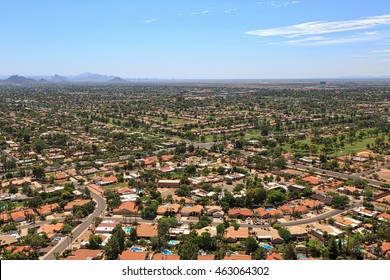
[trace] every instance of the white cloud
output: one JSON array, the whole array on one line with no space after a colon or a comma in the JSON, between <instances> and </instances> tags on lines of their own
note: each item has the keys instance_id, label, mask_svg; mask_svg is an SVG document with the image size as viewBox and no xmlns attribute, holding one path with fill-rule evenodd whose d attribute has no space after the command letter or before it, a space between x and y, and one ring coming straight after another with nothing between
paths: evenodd
<instances>
[{"instance_id":1,"label":"white cloud","mask_svg":"<svg viewBox=\"0 0 390 280\"><path fill-rule=\"evenodd\" d=\"M374 53L385 54L390 53L390 49L385 49L387 50L376 50L370 51L370 53Z\"/></svg>"},{"instance_id":2,"label":"white cloud","mask_svg":"<svg viewBox=\"0 0 390 280\"><path fill-rule=\"evenodd\" d=\"M191 15L199 15L206 14L210 12L209 10L203 10L205 11L197 12L192 12Z\"/></svg>"},{"instance_id":3,"label":"white cloud","mask_svg":"<svg viewBox=\"0 0 390 280\"><path fill-rule=\"evenodd\" d=\"M258 5L261 5L276 8L286 7L292 5L298 4L301 2L299 1L270 1L266 2L257 2Z\"/></svg>"},{"instance_id":4,"label":"white cloud","mask_svg":"<svg viewBox=\"0 0 390 280\"><path fill-rule=\"evenodd\" d=\"M235 12L238 10L236 9L227 9L229 10L225 10L224 13L230 13Z\"/></svg>"},{"instance_id":5,"label":"white cloud","mask_svg":"<svg viewBox=\"0 0 390 280\"><path fill-rule=\"evenodd\" d=\"M149 19L144 21L144 23L152 23L157 21L161 18L152 18L154 19Z\"/></svg>"},{"instance_id":6,"label":"white cloud","mask_svg":"<svg viewBox=\"0 0 390 280\"><path fill-rule=\"evenodd\" d=\"M355 20L343 21L325 22L321 21L304 23L276 28L262 29L245 32L245 34L251 35L262 36L264 37L269 36L286 36L293 37L309 35L323 34L341 32L347 31L360 30L372 28L383 25L390 25L390 14L385 14L385 15L369 17L363 19Z\"/></svg>"}]
</instances>

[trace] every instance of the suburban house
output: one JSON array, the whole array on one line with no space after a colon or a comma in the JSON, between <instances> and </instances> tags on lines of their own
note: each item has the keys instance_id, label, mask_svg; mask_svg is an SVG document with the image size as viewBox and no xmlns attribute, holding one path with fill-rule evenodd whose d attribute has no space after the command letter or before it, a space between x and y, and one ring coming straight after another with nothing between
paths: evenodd
<instances>
[{"instance_id":1,"label":"suburban house","mask_svg":"<svg viewBox=\"0 0 390 280\"><path fill-rule=\"evenodd\" d=\"M355 228L359 227L362 223L362 222L351 218L345 217L346 218L340 217L336 217L335 220L334 225L344 230L348 228L349 227Z\"/></svg>"},{"instance_id":2,"label":"suburban house","mask_svg":"<svg viewBox=\"0 0 390 280\"><path fill-rule=\"evenodd\" d=\"M183 216L198 216L202 213L203 209L203 206L199 205L194 205L196 206L184 206L181 210L182 217Z\"/></svg>"},{"instance_id":3,"label":"suburban house","mask_svg":"<svg viewBox=\"0 0 390 280\"><path fill-rule=\"evenodd\" d=\"M311 185L319 185L323 183L324 182L320 179L314 176L308 176L300 179L310 184Z\"/></svg>"},{"instance_id":4,"label":"suburban house","mask_svg":"<svg viewBox=\"0 0 390 280\"><path fill-rule=\"evenodd\" d=\"M70 211L72 210L74 206L82 206L92 201L93 200L78 200L76 201L72 201L66 204L64 208L65 211Z\"/></svg>"},{"instance_id":5,"label":"suburban house","mask_svg":"<svg viewBox=\"0 0 390 280\"><path fill-rule=\"evenodd\" d=\"M136 228L137 236L140 238L145 238L149 239L158 235L157 226L157 225L142 223L143 224L139 224Z\"/></svg>"},{"instance_id":6,"label":"suburban house","mask_svg":"<svg viewBox=\"0 0 390 280\"><path fill-rule=\"evenodd\" d=\"M108 234L112 232L115 227L115 226L119 224L119 221L111 220L103 220L95 229L95 233L104 234Z\"/></svg>"},{"instance_id":7,"label":"suburban house","mask_svg":"<svg viewBox=\"0 0 390 280\"><path fill-rule=\"evenodd\" d=\"M136 215L138 212L138 207L134 201L124 201L126 202L122 202L122 204L117 208L113 209L113 213L118 215L131 214Z\"/></svg>"},{"instance_id":8,"label":"suburban house","mask_svg":"<svg viewBox=\"0 0 390 280\"><path fill-rule=\"evenodd\" d=\"M357 215L370 218L377 216L378 212L376 211L372 211L363 207L360 207L353 209L352 212Z\"/></svg>"},{"instance_id":9,"label":"suburban house","mask_svg":"<svg viewBox=\"0 0 390 280\"><path fill-rule=\"evenodd\" d=\"M180 187L180 179L172 180L168 180L164 179L166 180L160 180L157 182L157 186L160 188L176 188Z\"/></svg>"},{"instance_id":10,"label":"suburban house","mask_svg":"<svg viewBox=\"0 0 390 280\"><path fill-rule=\"evenodd\" d=\"M278 230L275 229L271 227L267 228L255 228L252 230L259 241L271 242L275 244L280 244L284 242L284 241L279 234Z\"/></svg>"},{"instance_id":11,"label":"suburban house","mask_svg":"<svg viewBox=\"0 0 390 280\"><path fill-rule=\"evenodd\" d=\"M280 254L276 253L271 253L273 254L268 255L265 260L283 260L283 258Z\"/></svg>"},{"instance_id":12,"label":"suburban house","mask_svg":"<svg viewBox=\"0 0 390 280\"><path fill-rule=\"evenodd\" d=\"M220 218L224 216L224 214L221 206L216 206L216 205L214 206L205 206L205 213L208 215L213 217L214 218Z\"/></svg>"},{"instance_id":13,"label":"suburban house","mask_svg":"<svg viewBox=\"0 0 390 280\"><path fill-rule=\"evenodd\" d=\"M176 254L166 255L167 254L156 253L158 254L154 254L153 259L154 260L180 260L180 256Z\"/></svg>"},{"instance_id":14,"label":"suburban house","mask_svg":"<svg viewBox=\"0 0 390 280\"><path fill-rule=\"evenodd\" d=\"M238 241L239 240L243 240L250 236L249 235L248 228L240 228L236 230L235 230L233 226L230 226L230 227L226 229L225 236L225 237L229 243L234 243Z\"/></svg>"},{"instance_id":15,"label":"suburban house","mask_svg":"<svg viewBox=\"0 0 390 280\"><path fill-rule=\"evenodd\" d=\"M266 209L262 207L260 207L255 210L259 215L262 218L266 218L279 217L283 216L283 212L279 209Z\"/></svg>"},{"instance_id":16,"label":"suburban house","mask_svg":"<svg viewBox=\"0 0 390 280\"><path fill-rule=\"evenodd\" d=\"M251 256L250 255L246 255L232 254L227 254L224 258L223 260L252 260Z\"/></svg>"},{"instance_id":17,"label":"suburban house","mask_svg":"<svg viewBox=\"0 0 390 280\"><path fill-rule=\"evenodd\" d=\"M29 216L35 216L34 211L31 209L25 209L27 210L22 210L10 213L11 219L15 222L20 222L25 221L28 217Z\"/></svg>"},{"instance_id":18,"label":"suburban house","mask_svg":"<svg viewBox=\"0 0 390 280\"><path fill-rule=\"evenodd\" d=\"M130 250L125 250L127 251L123 251L119 258L121 260L146 260L148 256L148 253L144 251L145 252L134 252Z\"/></svg>"},{"instance_id":19,"label":"suburban house","mask_svg":"<svg viewBox=\"0 0 390 280\"><path fill-rule=\"evenodd\" d=\"M79 249L77 250L72 252L72 254L65 259L68 260L98 260L102 259L103 253L103 251L101 250L80 249Z\"/></svg>"},{"instance_id":20,"label":"suburban house","mask_svg":"<svg viewBox=\"0 0 390 280\"><path fill-rule=\"evenodd\" d=\"M229 209L228 214L229 217L233 217L239 219L243 219L254 216L253 215L253 213L250 209L244 208L241 208L237 209Z\"/></svg>"},{"instance_id":21,"label":"suburban house","mask_svg":"<svg viewBox=\"0 0 390 280\"><path fill-rule=\"evenodd\" d=\"M327 235L337 237L341 236L343 233L343 231L335 227L328 225L318 223L314 223L313 225L312 223L310 230L310 234L311 234L316 237L322 241L324 241L326 236Z\"/></svg>"},{"instance_id":22,"label":"suburban house","mask_svg":"<svg viewBox=\"0 0 390 280\"><path fill-rule=\"evenodd\" d=\"M178 213L180 209L181 205L179 204L166 204L158 207L157 212L158 215L166 215L170 216Z\"/></svg>"},{"instance_id":23,"label":"suburban house","mask_svg":"<svg viewBox=\"0 0 390 280\"><path fill-rule=\"evenodd\" d=\"M303 239L307 236L308 232L307 231L304 227L298 226L290 226L292 227L287 227L287 228L290 232L293 237L297 239Z\"/></svg>"},{"instance_id":24,"label":"suburban house","mask_svg":"<svg viewBox=\"0 0 390 280\"><path fill-rule=\"evenodd\" d=\"M58 203L52 203L54 204L50 204L44 205L37 209L37 213L42 216L46 216L51 215L54 211L59 209L60 207Z\"/></svg>"},{"instance_id":25,"label":"suburban house","mask_svg":"<svg viewBox=\"0 0 390 280\"><path fill-rule=\"evenodd\" d=\"M215 260L215 256L213 255L198 255L198 259L196 260Z\"/></svg>"}]
</instances>

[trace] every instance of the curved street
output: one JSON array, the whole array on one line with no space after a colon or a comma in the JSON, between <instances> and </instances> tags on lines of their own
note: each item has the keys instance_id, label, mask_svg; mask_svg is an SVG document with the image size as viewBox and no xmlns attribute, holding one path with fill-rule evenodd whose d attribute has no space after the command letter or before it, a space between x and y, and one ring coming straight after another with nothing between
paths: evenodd
<instances>
[{"instance_id":1,"label":"curved street","mask_svg":"<svg viewBox=\"0 0 390 280\"><path fill-rule=\"evenodd\" d=\"M47 260L55 260L55 253L62 253L70 245L73 240L78 238L92 223L94 218L100 216L106 207L106 203L104 198L97 194L91 191L91 195L97 204L94 212L90 215L79 225L71 232L72 237L68 236L60 241L56 246L40 259Z\"/></svg>"}]
</instances>

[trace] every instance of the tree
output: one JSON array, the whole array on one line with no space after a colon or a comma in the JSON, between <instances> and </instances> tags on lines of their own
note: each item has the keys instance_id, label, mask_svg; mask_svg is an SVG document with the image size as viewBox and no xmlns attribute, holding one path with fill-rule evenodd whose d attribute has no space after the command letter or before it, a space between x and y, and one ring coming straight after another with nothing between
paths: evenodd
<instances>
[{"instance_id":1,"label":"tree","mask_svg":"<svg viewBox=\"0 0 390 280\"><path fill-rule=\"evenodd\" d=\"M191 186L184 184L182 185L178 188L175 190L175 194L179 196L188 196L192 193L190 192L194 189Z\"/></svg>"},{"instance_id":2,"label":"tree","mask_svg":"<svg viewBox=\"0 0 390 280\"><path fill-rule=\"evenodd\" d=\"M8 193L10 194L14 194L18 193L18 188L16 186L12 185L11 184L8 188Z\"/></svg>"},{"instance_id":3,"label":"tree","mask_svg":"<svg viewBox=\"0 0 390 280\"><path fill-rule=\"evenodd\" d=\"M89 249L98 249L102 243L103 240L102 239L99 235L91 234L89 237L87 247Z\"/></svg>"},{"instance_id":4,"label":"tree","mask_svg":"<svg viewBox=\"0 0 390 280\"><path fill-rule=\"evenodd\" d=\"M45 178L45 172L43 167L41 166L39 166L35 165L34 167L33 165L32 172L34 177L38 179L42 179Z\"/></svg>"},{"instance_id":5,"label":"tree","mask_svg":"<svg viewBox=\"0 0 390 280\"><path fill-rule=\"evenodd\" d=\"M283 256L285 260L297 260L297 256L295 246L293 243L288 243L286 247L284 256Z\"/></svg>"},{"instance_id":6,"label":"tree","mask_svg":"<svg viewBox=\"0 0 390 280\"><path fill-rule=\"evenodd\" d=\"M45 144L43 140L40 138L35 138L32 142L32 148L36 153L40 154L43 150L45 148Z\"/></svg>"},{"instance_id":7,"label":"tree","mask_svg":"<svg viewBox=\"0 0 390 280\"><path fill-rule=\"evenodd\" d=\"M120 196L117 192L114 192L110 190L106 190L104 193L104 195L106 199L107 203L107 207L110 211L120 206L122 202L121 203Z\"/></svg>"},{"instance_id":8,"label":"tree","mask_svg":"<svg viewBox=\"0 0 390 280\"><path fill-rule=\"evenodd\" d=\"M278 230L279 235L281 236L286 243L289 243L291 241L292 237L292 236L289 230L285 228L281 227Z\"/></svg>"},{"instance_id":9,"label":"tree","mask_svg":"<svg viewBox=\"0 0 390 280\"><path fill-rule=\"evenodd\" d=\"M181 260L197 260L198 253L199 249L198 244L192 240L189 240L192 238L186 238L188 239L181 243L180 243L179 247L178 252L179 255Z\"/></svg>"},{"instance_id":10,"label":"tree","mask_svg":"<svg viewBox=\"0 0 390 280\"><path fill-rule=\"evenodd\" d=\"M254 251L253 251L251 255L253 260L264 260L266 257L268 252L265 248L261 247L258 248Z\"/></svg>"},{"instance_id":11,"label":"tree","mask_svg":"<svg viewBox=\"0 0 390 280\"><path fill-rule=\"evenodd\" d=\"M349 203L349 197L345 195L339 195L337 194L333 196L332 201L331 203L334 208L339 209L344 209Z\"/></svg>"},{"instance_id":12,"label":"tree","mask_svg":"<svg viewBox=\"0 0 390 280\"><path fill-rule=\"evenodd\" d=\"M66 233L70 233L72 230L72 226L69 224L64 223L61 228L61 233L66 234Z\"/></svg>"},{"instance_id":13,"label":"tree","mask_svg":"<svg viewBox=\"0 0 390 280\"><path fill-rule=\"evenodd\" d=\"M339 254L339 249L336 242L335 238L333 236L329 239L328 243L329 259L334 260L336 260L338 258Z\"/></svg>"},{"instance_id":14,"label":"tree","mask_svg":"<svg viewBox=\"0 0 390 280\"><path fill-rule=\"evenodd\" d=\"M250 236L246 238L244 242L244 245L246 249L246 253L249 254L253 253L254 252L258 249L259 249L259 246L255 239L251 236Z\"/></svg>"}]
</instances>

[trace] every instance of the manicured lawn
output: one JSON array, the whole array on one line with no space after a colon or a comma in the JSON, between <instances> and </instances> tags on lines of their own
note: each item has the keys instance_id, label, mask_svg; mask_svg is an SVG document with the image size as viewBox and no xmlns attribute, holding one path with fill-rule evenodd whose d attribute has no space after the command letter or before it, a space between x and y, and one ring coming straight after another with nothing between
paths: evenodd
<instances>
[{"instance_id":1,"label":"manicured lawn","mask_svg":"<svg viewBox=\"0 0 390 280\"><path fill-rule=\"evenodd\" d=\"M351 145L350 144L346 144L344 148L341 150L334 153L334 155L339 156L347 155L348 154L352 152L359 153L357 152L361 152L367 150L367 144L371 144L375 143L376 136L371 138L368 138L363 140L359 142L356 142Z\"/></svg>"}]
</instances>

